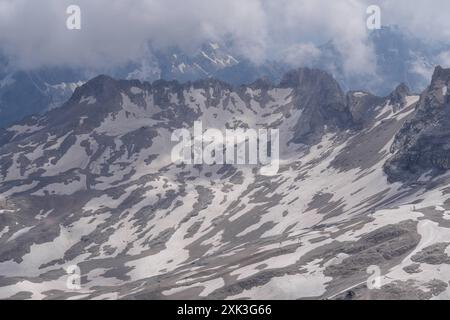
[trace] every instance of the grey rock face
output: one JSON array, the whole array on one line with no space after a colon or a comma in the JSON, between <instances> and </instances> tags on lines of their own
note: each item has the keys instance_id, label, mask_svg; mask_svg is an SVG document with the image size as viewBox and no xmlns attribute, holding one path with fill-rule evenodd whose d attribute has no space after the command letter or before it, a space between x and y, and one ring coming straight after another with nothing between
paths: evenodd
<instances>
[{"instance_id":1,"label":"grey rock face","mask_svg":"<svg viewBox=\"0 0 450 320\"><path fill-rule=\"evenodd\" d=\"M364 92L358 92L350 91L346 96L347 104L353 120L356 125L357 123L359 127L364 127L368 122L373 121L375 116L376 112L375 108L383 104L386 99L381 97L376 96L370 93Z\"/></svg>"},{"instance_id":2,"label":"grey rock face","mask_svg":"<svg viewBox=\"0 0 450 320\"><path fill-rule=\"evenodd\" d=\"M399 110L402 107L406 105L407 102L405 98L411 95L410 89L403 83L399 85L396 88L388 97L391 103L395 105L395 110Z\"/></svg>"},{"instance_id":3,"label":"grey rock face","mask_svg":"<svg viewBox=\"0 0 450 320\"><path fill-rule=\"evenodd\" d=\"M430 85L421 96L420 100L417 107L417 111L414 118L406 123L396 136L390 151L395 155L385 164L385 170L391 181L406 180L412 180L417 179L422 175L426 173L432 176L441 173L450 168L450 109L448 89L450 82L450 69L445 69L437 67L433 75L432 81Z\"/></svg>"},{"instance_id":4,"label":"grey rock face","mask_svg":"<svg viewBox=\"0 0 450 320\"><path fill-rule=\"evenodd\" d=\"M351 113L346 103L345 96L336 80L334 80L332 76L325 72L317 69L302 68L297 70L289 72L283 77L280 83L281 87L290 88L294 88L294 102L297 108L302 112L302 116L296 126L295 136L292 142L309 144L318 140L323 133L326 127L328 127L341 130L345 128L350 128L354 125Z\"/></svg>"}]
</instances>

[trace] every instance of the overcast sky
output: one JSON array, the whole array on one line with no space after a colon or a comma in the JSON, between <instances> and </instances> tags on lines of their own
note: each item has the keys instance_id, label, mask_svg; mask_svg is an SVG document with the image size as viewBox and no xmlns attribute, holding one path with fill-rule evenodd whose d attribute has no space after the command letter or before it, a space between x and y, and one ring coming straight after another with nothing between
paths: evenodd
<instances>
[{"instance_id":1,"label":"overcast sky","mask_svg":"<svg viewBox=\"0 0 450 320\"><path fill-rule=\"evenodd\" d=\"M0 47L9 55L15 57L17 63L26 67L35 67L44 65L97 66L110 66L142 55L144 45L149 41L156 47L178 46L187 51L192 50L207 40L220 40L227 37L233 40L233 50L257 62L268 58L281 57L298 61L317 54L316 45L333 39L341 52L347 57L348 67L368 65L373 58L371 48L367 45L366 10L370 4L378 4L381 8L382 25L395 24L425 39L450 42L450 0L382 0L378 1L352 0L136 0L0 0ZM66 25L66 8L72 3L81 6L82 30L67 30Z\"/></svg>"}]
</instances>

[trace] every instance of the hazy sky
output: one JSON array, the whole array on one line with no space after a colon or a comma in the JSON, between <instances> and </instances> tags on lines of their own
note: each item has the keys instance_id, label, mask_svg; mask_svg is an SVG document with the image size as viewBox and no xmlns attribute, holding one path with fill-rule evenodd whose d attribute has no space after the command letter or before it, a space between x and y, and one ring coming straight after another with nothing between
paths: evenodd
<instances>
[{"instance_id":1,"label":"hazy sky","mask_svg":"<svg viewBox=\"0 0 450 320\"><path fill-rule=\"evenodd\" d=\"M178 46L188 51L207 40L220 40L226 37L232 40L234 51L257 62L268 58L281 57L287 60L300 61L318 53L316 45L332 39L347 59L349 69L356 66L370 65L373 55L371 49L367 44L366 9L371 4L378 4L381 8L382 24L396 24L425 39L450 42L450 0L384 0L379 1L351 0L143 0L0 0L0 47L21 66L34 67L45 65L98 66L110 66L141 55L148 40L156 47ZM81 30L67 30L66 25L66 9L71 3L81 7Z\"/></svg>"}]
</instances>

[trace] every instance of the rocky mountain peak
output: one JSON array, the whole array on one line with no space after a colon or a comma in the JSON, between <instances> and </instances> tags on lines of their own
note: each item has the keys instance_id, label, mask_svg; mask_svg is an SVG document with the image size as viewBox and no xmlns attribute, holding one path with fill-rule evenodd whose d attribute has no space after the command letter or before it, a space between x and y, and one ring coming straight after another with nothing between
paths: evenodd
<instances>
[{"instance_id":1,"label":"rocky mountain peak","mask_svg":"<svg viewBox=\"0 0 450 320\"><path fill-rule=\"evenodd\" d=\"M300 68L285 74L280 83L280 87L289 87L294 89L295 95L295 102L298 109L302 110L302 115L296 127L295 143L311 143L321 136L325 129L336 128L340 129L351 127L354 123L343 92L337 81L328 73L317 69L305 68Z\"/></svg>"},{"instance_id":2,"label":"rocky mountain peak","mask_svg":"<svg viewBox=\"0 0 450 320\"><path fill-rule=\"evenodd\" d=\"M316 90L332 89L335 93L336 91L342 94L342 90L336 80L328 73L324 71L318 69L312 68L299 68L285 73L280 82L280 86L283 87L301 88L303 90Z\"/></svg>"},{"instance_id":3,"label":"rocky mountain peak","mask_svg":"<svg viewBox=\"0 0 450 320\"><path fill-rule=\"evenodd\" d=\"M394 155L385 165L385 170L391 180L395 181L400 180L417 179L423 174L427 172L431 176L437 175L450 168L450 114L448 90L448 86L450 78L450 69L444 69L438 65L434 72L431 83L427 90L422 94L417 107L417 111L411 121L406 122L396 136L391 148Z\"/></svg>"},{"instance_id":4,"label":"rocky mountain peak","mask_svg":"<svg viewBox=\"0 0 450 320\"><path fill-rule=\"evenodd\" d=\"M400 83L387 97L386 100L393 106L394 112L396 112L402 108L407 105L407 97L412 95L409 87L404 83Z\"/></svg>"},{"instance_id":5,"label":"rocky mountain peak","mask_svg":"<svg viewBox=\"0 0 450 320\"><path fill-rule=\"evenodd\" d=\"M119 81L109 76L105 75L100 75L83 84L81 87L76 88L69 102L78 102L89 97L95 98L97 102L105 102L110 101L112 97L116 97L120 91L120 85Z\"/></svg>"},{"instance_id":6,"label":"rocky mountain peak","mask_svg":"<svg viewBox=\"0 0 450 320\"><path fill-rule=\"evenodd\" d=\"M374 119L376 110L375 109L385 101L385 98L379 97L367 92L357 91L352 91L347 93L346 97L347 103L348 108L352 116L353 121L360 126L363 126Z\"/></svg>"},{"instance_id":7,"label":"rocky mountain peak","mask_svg":"<svg viewBox=\"0 0 450 320\"><path fill-rule=\"evenodd\" d=\"M449 82L450 78L450 68L445 69L440 66L437 66L434 71L433 73L432 80L431 84L433 85L434 83L438 81Z\"/></svg>"},{"instance_id":8,"label":"rocky mountain peak","mask_svg":"<svg viewBox=\"0 0 450 320\"><path fill-rule=\"evenodd\" d=\"M450 69L445 69L439 66L435 68L430 86L427 89L424 94L426 99L423 100L423 105L424 109L428 107L429 108L433 108L445 104L449 102L448 93L448 88L450 84Z\"/></svg>"}]
</instances>

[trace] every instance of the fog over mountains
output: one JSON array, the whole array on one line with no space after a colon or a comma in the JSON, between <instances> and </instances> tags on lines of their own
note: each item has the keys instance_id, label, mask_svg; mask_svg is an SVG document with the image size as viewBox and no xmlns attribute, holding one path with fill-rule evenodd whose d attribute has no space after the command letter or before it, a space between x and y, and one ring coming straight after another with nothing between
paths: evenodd
<instances>
[{"instance_id":1,"label":"fog over mountains","mask_svg":"<svg viewBox=\"0 0 450 320\"><path fill-rule=\"evenodd\" d=\"M359 90L372 92L379 95L386 95L395 87L401 83L408 85L413 92L421 92L430 81L434 66L441 64L449 64L450 50L449 46L438 43L427 43L420 39L395 27L385 27L371 33L369 37L369 46L373 48L374 53L373 70L368 69L356 72L349 72L346 67L347 59L336 46L333 40L313 49L301 45L294 50L288 51L283 59L273 59L257 63L246 57L232 51L233 46L228 43L207 42L189 54L176 47L164 50L148 48L142 53L141 57L123 65L107 68L54 67L18 68L5 56L0 61L0 126L5 126L32 114L38 114L59 106L68 99L77 87L99 74L106 74L119 79L138 79L144 81L154 81L159 79L184 81L192 81L213 77L237 86L251 83L260 78L266 78L276 85L286 72L295 67L314 67L327 71L335 77L345 90Z\"/></svg>"},{"instance_id":2,"label":"fog over mountains","mask_svg":"<svg viewBox=\"0 0 450 320\"><path fill-rule=\"evenodd\" d=\"M360 91L345 92L328 72L310 68L299 68L285 73L277 85L261 79L249 85L235 86L213 78L184 83L162 80L151 83L137 80L117 80L108 76L98 76L78 87L64 105L39 116L30 117L2 130L0 134L0 298L66 299L144 298L148 299L207 298L299 299L303 298L350 299L448 298L450 275L449 228L448 121L450 70L437 67L427 88L419 96L402 83L383 97ZM202 121L207 128L275 128L280 130L280 169L276 176L261 176L256 165L176 165L171 160L171 133L178 128L191 129L194 121ZM66 268L77 264L82 274L81 289L68 289ZM379 266L381 274L381 288L367 288L368 266ZM224 61L234 64L232 57Z\"/></svg>"}]
</instances>

